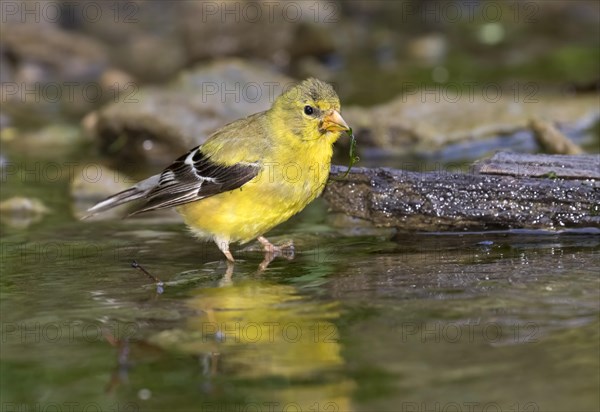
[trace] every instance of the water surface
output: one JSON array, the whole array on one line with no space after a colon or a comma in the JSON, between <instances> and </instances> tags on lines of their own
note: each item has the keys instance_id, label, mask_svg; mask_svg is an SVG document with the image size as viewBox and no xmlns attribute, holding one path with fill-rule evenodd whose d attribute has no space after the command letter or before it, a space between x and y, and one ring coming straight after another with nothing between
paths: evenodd
<instances>
[{"instance_id":1,"label":"water surface","mask_svg":"<svg viewBox=\"0 0 600 412\"><path fill-rule=\"evenodd\" d=\"M296 240L296 259L277 258L263 273L258 270L262 253L237 248L238 263L230 271L214 245L198 243L177 223L160 224L154 221L79 222L60 211L23 230L3 225L1 293L2 317L2 389L4 410L66 410L71 405L109 410L260 411L298 410L309 411L428 411L433 410L590 411L599 409L598 386L600 236L589 234L548 235L519 233L457 234L399 234L394 237L346 236L324 221L324 206L316 202L305 213L270 233L273 241ZM144 274L129 265L135 259L165 283L163 294Z\"/></svg>"}]
</instances>

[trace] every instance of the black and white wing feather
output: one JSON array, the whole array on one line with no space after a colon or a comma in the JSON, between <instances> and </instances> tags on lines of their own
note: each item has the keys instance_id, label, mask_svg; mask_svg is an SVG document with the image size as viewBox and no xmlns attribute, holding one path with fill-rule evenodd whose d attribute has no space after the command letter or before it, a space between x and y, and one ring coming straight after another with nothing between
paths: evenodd
<instances>
[{"instance_id":1,"label":"black and white wing feather","mask_svg":"<svg viewBox=\"0 0 600 412\"><path fill-rule=\"evenodd\" d=\"M170 166L161 173L158 184L144 196L148 200L141 208L133 213L139 213L151 210L172 207L195 201L240 187L258 175L260 169L257 163L236 164L231 166L226 166L215 164L206 156L197 147L178 159Z\"/></svg>"},{"instance_id":2,"label":"black and white wing feather","mask_svg":"<svg viewBox=\"0 0 600 412\"><path fill-rule=\"evenodd\" d=\"M153 176L124 191L112 196L89 209L90 216L127 202L139 199L145 200L141 207L134 211L131 215L158 209L173 207L195 201L224 192L239 188L259 174L260 168L259 163L240 163L229 166L215 164L196 147L176 160L159 175Z\"/></svg>"}]
</instances>

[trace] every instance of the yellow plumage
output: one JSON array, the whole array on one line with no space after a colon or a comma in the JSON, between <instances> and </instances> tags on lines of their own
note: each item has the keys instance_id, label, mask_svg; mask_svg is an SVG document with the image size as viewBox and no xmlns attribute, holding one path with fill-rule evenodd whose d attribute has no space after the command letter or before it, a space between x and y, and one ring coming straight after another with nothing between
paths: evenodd
<instances>
[{"instance_id":1,"label":"yellow plumage","mask_svg":"<svg viewBox=\"0 0 600 412\"><path fill-rule=\"evenodd\" d=\"M89 210L94 213L136 199L147 199L138 212L174 206L194 232L201 237L213 239L229 260L233 260L228 247L231 242L245 242L258 238L269 252L275 248L261 235L300 211L321 193L328 178L333 144L348 127L339 113L340 105L338 97L329 85L314 79L308 79L277 98L271 109L228 124L216 132L202 145L183 156L159 175L149 178L135 186L100 203Z\"/></svg>"}]
</instances>

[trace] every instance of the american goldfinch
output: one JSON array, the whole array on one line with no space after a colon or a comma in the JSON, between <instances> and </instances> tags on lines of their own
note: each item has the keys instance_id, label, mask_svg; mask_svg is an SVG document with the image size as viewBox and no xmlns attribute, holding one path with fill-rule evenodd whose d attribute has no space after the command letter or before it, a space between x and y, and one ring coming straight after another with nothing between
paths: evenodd
<instances>
[{"instance_id":1,"label":"american goldfinch","mask_svg":"<svg viewBox=\"0 0 600 412\"><path fill-rule=\"evenodd\" d=\"M173 207L183 216L185 222L198 237L214 241L230 262L235 261L228 247L233 242L245 243L256 238L269 254L278 250L262 235L303 209L322 192L328 178L334 142L349 128L340 114L340 104L338 96L329 84L310 78L289 89L277 98L270 109L230 123L212 134L204 144L194 148L176 160L162 172L100 202L87 211L92 215L134 200L145 200L132 214Z\"/></svg>"}]
</instances>

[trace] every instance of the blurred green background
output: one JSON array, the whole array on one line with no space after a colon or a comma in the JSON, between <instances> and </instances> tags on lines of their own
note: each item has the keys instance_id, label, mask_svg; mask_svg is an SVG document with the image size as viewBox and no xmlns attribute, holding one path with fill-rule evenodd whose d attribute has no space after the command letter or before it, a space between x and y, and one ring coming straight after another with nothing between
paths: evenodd
<instances>
[{"instance_id":1,"label":"blurred green background","mask_svg":"<svg viewBox=\"0 0 600 412\"><path fill-rule=\"evenodd\" d=\"M1 410L346 411L598 411L600 241L597 232L569 234L519 232L407 234L331 219L321 200L270 234L274 242L294 238L297 254L295 261L275 260L264 274L255 272L262 255L239 247L233 254L241 257L230 274L215 247L192 239L175 214L163 213L123 221L121 211L91 223L78 220L91 203L159 170L227 122L267 108L281 90L310 75L332 83L342 100L342 113L357 134L362 166L390 166L404 169L468 171L468 164L497 150L557 153L539 140L531 121L542 121L565 135L582 152L600 154L600 3L596 1L142 1L1 1L0 6L0 214ZM135 258L165 282L164 294L129 265ZM336 162L347 163L347 143L340 140Z\"/></svg>"}]
</instances>

